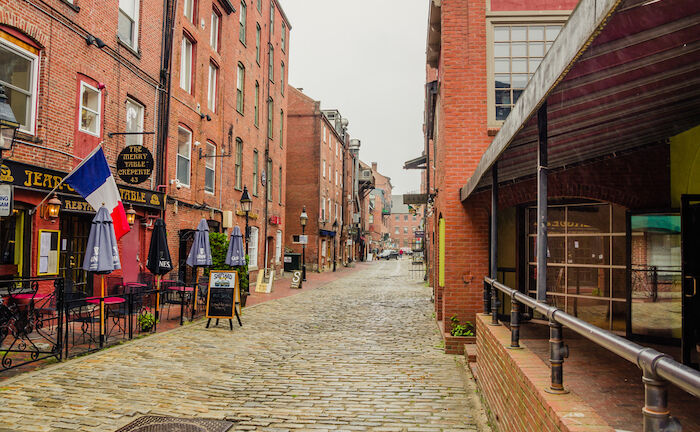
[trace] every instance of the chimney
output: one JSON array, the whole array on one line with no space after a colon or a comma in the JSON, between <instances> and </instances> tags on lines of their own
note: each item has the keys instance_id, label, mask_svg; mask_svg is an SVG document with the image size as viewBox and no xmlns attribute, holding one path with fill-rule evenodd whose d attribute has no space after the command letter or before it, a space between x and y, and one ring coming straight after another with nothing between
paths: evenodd
<instances>
[{"instance_id":1,"label":"chimney","mask_svg":"<svg viewBox=\"0 0 700 432\"><path fill-rule=\"evenodd\" d=\"M375 172L377 172L377 162L373 162L371 163L372 169Z\"/></svg>"}]
</instances>

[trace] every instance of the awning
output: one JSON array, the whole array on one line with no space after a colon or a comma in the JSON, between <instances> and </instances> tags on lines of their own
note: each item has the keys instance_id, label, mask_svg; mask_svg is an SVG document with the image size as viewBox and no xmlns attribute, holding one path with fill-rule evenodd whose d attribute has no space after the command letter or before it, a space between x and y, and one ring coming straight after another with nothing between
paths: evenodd
<instances>
[{"instance_id":1,"label":"awning","mask_svg":"<svg viewBox=\"0 0 700 432\"><path fill-rule=\"evenodd\" d=\"M664 233L681 233L681 224L680 215L633 215L631 218L631 230L636 231L640 230L645 231Z\"/></svg>"},{"instance_id":2,"label":"awning","mask_svg":"<svg viewBox=\"0 0 700 432\"><path fill-rule=\"evenodd\" d=\"M415 158L405 162L403 168L407 170L412 169L426 169L426 162L427 160L426 155L422 155L422 156Z\"/></svg>"},{"instance_id":3,"label":"awning","mask_svg":"<svg viewBox=\"0 0 700 432\"><path fill-rule=\"evenodd\" d=\"M326 230L321 229L319 234L322 236L335 237L336 233L337 232Z\"/></svg>"},{"instance_id":4,"label":"awning","mask_svg":"<svg viewBox=\"0 0 700 432\"><path fill-rule=\"evenodd\" d=\"M537 138L536 111L546 102L548 109L549 170L562 169L588 161L611 156L661 142L700 123L700 2L696 0L628 0L618 3L614 0L582 0L551 48L493 141L484 153L474 173L461 190L461 200L466 200L473 192L491 186L491 176L485 175L497 160L499 182L509 182L535 176L537 162Z\"/></svg>"}]
</instances>

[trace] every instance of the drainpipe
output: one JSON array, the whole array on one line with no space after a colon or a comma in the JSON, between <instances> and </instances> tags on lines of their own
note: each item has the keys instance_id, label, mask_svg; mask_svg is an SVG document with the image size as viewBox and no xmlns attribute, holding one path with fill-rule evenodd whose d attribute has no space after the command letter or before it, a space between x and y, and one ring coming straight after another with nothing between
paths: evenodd
<instances>
[{"instance_id":1,"label":"drainpipe","mask_svg":"<svg viewBox=\"0 0 700 432\"><path fill-rule=\"evenodd\" d=\"M169 127L171 80L171 60L174 34L175 13L177 6L177 0L164 0L163 25L161 52L161 60L158 102L158 123L156 151L157 162L156 167L156 183L159 185L167 184L166 174L167 146Z\"/></svg>"}]
</instances>

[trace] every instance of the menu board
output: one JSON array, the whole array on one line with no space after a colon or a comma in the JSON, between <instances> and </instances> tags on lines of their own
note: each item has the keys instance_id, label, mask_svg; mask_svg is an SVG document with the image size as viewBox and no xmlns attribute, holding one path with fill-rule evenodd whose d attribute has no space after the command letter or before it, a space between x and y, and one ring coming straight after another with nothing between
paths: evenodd
<instances>
[{"instance_id":1,"label":"menu board","mask_svg":"<svg viewBox=\"0 0 700 432\"><path fill-rule=\"evenodd\" d=\"M59 246L60 232L56 230L39 230L39 242L37 275L43 276L46 275L57 275L59 272Z\"/></svg>"},{"instance_id":2,"label":"menu board","mask_svg":"<svg viewBox=\"0 0 700 432\"><path fill-rule=\"evenodd\" d=\"M207 295L206 318L231 319L236 316L236 312L240 312L240 289L238 279L238 275L236 271L223 271L211 270L209 277L209 281Z\"/></svg>"}]
</instances>

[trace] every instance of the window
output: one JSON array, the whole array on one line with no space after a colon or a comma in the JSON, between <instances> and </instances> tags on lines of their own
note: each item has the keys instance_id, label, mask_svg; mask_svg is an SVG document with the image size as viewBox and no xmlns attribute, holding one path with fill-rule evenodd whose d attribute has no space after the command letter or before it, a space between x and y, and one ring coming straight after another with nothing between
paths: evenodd
<instances>
[{"instance_id":1,"label":"window","mask_svg":"<svg viewBox=\"0 0 700 432\"><path fill-rule=\"evenodd\" d=\"M221 18L217 11L212 10L211 18L210 33L210 45L215 51L219 51L219 42L220 26Z\"/></svg>"},{"instance_id":2,"label":"window","mask_svg":"<svg viewBox=\"0 0 700 432\"><path fill-rule=\"evenodd\" d=\"M236 100L236 109L239 113L243 114L244 110L244 92L245 70L243 64L239 62L237 69L237 77Z\"/></svg>"},{"instance_id":3,"label":"window","mask_svg":"<svg viewBox=\"0 0 700 432\"><path fill-rule=\"evenodd\" d=\"M2 67L0 71L0 84L4 86L7 98L17 121L20 125L20 130L30 133L34 133L36 101L38 78L38 58L39 50L22 43L22 48L8 41L13 38L5 33L0 33L0 63Z\"/></svg>"},{"instance_id":4,"label":"window","mask_svg":"<svg viewBox=\"0 0 700 432\"><path fill-rule=\"evenodd\" d=\"M100 123L101 101L101 92L97 89L84 82L81 82L80 111L80 117L79 130L86 133L96 136L100 136Z\"/></svg>"},{"instance_id":5,"label":"window","mask_svg":"<svg viewBox=\"0 0 700 432\"><path fill-rule=\"evenodd\" d=\"M337 187L338 183L338 179L339 179L338 175L338 171L336 169L335 174L335 184Z\"/></svg>"},{"instance_id":6,"label":"window","mask_svg":"<svg viewBox=\"0 0 700 432\"><path fill-rule=\"evenodd\" d=\"M275 11L275 7L274 3L271 3L270 14L270 35L272 36L274 33L274 25Z\"/></svg>"},{"instance_id":7,"label":"window","mask_svg":"<svg viewBox=\"0 0 700 432\"><path fill-rule=\"evenodd\" d=\"M413 221L416 221L417 219L417 215L415 214L411 217L413 217Z\"/></svg>"},{"instance_id":8,"label":"window","mask_svg":"<svg viewBox=\"0 0 700 432\"><path fill-rule=\"evenodd\" d=\"M212 63L210 63L209 68L209 73L208 96L208 107L211 111L216 112L216 104L217 88L218 72L218 68Z\"/></svg>"},{"instance_id":9,"label":"window","mask_svg":"<svg viewBox=\"0 0 700 432\"><path fill-rule=\"evenodd\" d=\"M281 165L279 168L279 204L282 205L283 189L283 173Z\"/></svg>"},{"instance_id":10,"label":"window","mask_svg":"<svg viewBox=\"0 0 700 432\"><path fill-rule=\"evenodd\" d=\"M338 220L339 218L338 205L339 204L335 203L335 220Z\"/></svg>"},{"instance_id":11,"label":"window","mask_svg":"<svg viewBox=\"0 0 700 432\"><path fill-rule=\"evenodd\" d=\"M256 61L259 65L260 63L261 49L261 29L260 25L256 23Z\"/></svg>"},{"instance_id":12,"label":"window","mask_svg":"<svg viewBox=\"0 0 700 432\"><path fill-rule=\"evenodd\" d=\"M259 155L257 150L254 150L253 159L253 183L252 192L254 196L258 196L259 169Z\"/></svg>"},{"instance_id":13,"label":"window","mask_svg":"<svg viewBox=\"0 0 700 432\"><path fill-rule=\"evenodd\" d=\"M268 159L267 163L266 176L266 191L267 199L268 201L272 201L273 197L272 198L273 172L273 167L272 160Z\"/></svg>"},{"instance_id":14,"label":"window","mask_svg":"<svg viewBox=\"0 0 700 432\"><path fill-rule=\"evenodd\" d=\"M399 227L395 227L395 234L399 234Z\"/></svg>"},{"instance_id":15,"label":"window","mask_svg":"<svg viewBox=\"0 0 700 432\"><path fill-rule=\"evenodd\" d=\"M249 230L248 250L249 260L249 268L257 268L258 264L258 227L250 227Z\"/></svg>"},{"instance_id":16,"label":"window","mask_svg":"<svg viewBox=\"0 0 700 432\"><path fill-rule=\"evenodd\" d=\"M178 148L176 164L176 179L186 186L190 186L190 169L191 151L192 133L187 129L182 127L178 127Z\"/></svg>"},{"instance_id":17,"label":"window","mask_svg":"<svg viewBox=\"0 0 700 432\"><path fill-rule=\"evenodd\" d=\"M281 37L281 49L284 53L286 50L286 24L283 20L282 24Z\"/></svg>"},{"instance_id":18,"label":"window","mask_svg":"<svg viewBox=\"0 0 700 432\"><path fill-rule=\"evenodd\" d=\"M323 178L326 178L326 161L327 160L323 159L322 164L322 172Z\"/></svg>"},{"instance_id":19,"label":"window","mask_svg":"<svg viewBox=\"0 0 700 432\"><path fill-rule=\"evenodd\" d=\"M396 215L395 218L396 221L399 221L399 215Z\"/></svg>"},{"instance_id":20,"label":"window","mask_svg":"<svg viewBox=\"0 0 700 432\"><path fill-rule=\"evenodd\" d=\"M322 196L321 201L321 220L325 221L326 220L325 213L326 208L325 203L326 202L324 198Z\"/></svg>"},{"instance_id":21,"label":"window","mask_svg":"<svg viewBox=\"0 0 700 432\"><path fill-rule=\"evenodd\" d=\"M246 42L246 31L247 11L247 7L245 3L241 2L240 6L239 23L239 39L244 45Z\"/></svg>"},{"instance_id":22,"label":"window","mask_svg":"<svg viewBox=\"0 0 700 432\"><path fill-rule=\"evenodd\" d=\"M274 102L272 98L268 98L268 138L272 138L273 136L273 118Z\"/></svg>"},{"instance_id":23,"label":"window","mask_svg":"<svg viewBox=\"0 0 700 432\"><path fill-rule=\"evenodd\" d=\"M255 91L254 112L254 124L257 128L259 125L259 108L260 90L260 86L258 82L256 80L255 87Z\"/></svg>"},{"instance_id":24,"label":"window","mask_svg":"<svg viewBox=\"0 0 700 432\"><path fill-rule=\"evenodd\" d=\"M195 21L195 1L197 0L184 0L184 8L183 12L185 17L191 22L189 23L194 23Z\"/></svg>"},{"instance_id":25,"label":"window","mask_svg":"<svg viewBox=\"0 0 700 432\"><path fill-rule=\"evenodd\" d=\"M374 216L373 214L369 214L368 217L368 222L371 224L375 223L374 222Z\"/></svg>"},{"instance_id":26,"label":"window","mask_svg":"<svg viewBox=\"0 0 700 432\"><path fill-rule=\"evenodd\" d=\"M279 230L276 232L275 253L275 260L278 264L280 262L282 253L282 232L283 231Z\"/></svg>"},{"instance_id":27,"label":"window","mask_svg":"<svg viewBox=\"0 0 700 432\"><path fill-rule=\"evenodd\" d=\"M280 125L279 138L279 142L280 148L283 148L283 138L284 118L284 111L282 110L280 110Z\"/></svg>"},{"instance_id":28,"label":"window","mask_svg":"<svg viewBox=\"0 0 700 432\"><path fill-rule=\"evenodd\" d=\"M331 220L331 214L330 214L332 210L331 204L331 200L329 197L327 200L328 206L328 208L329 218L327 219Z\"/></svg>"},{"instance_id":29,"label":"window","mask_svg":"<svg viewBox=\"0 0 700 432\"><path fill-rule=\"evenodd\" d=\"M269 79L270 81L274 81L274 49L272 45L270 43L269 48Z\"/></svg>"},{"instance_id":30,"label":"window","mask_svg":"<svg viewBox=\"0 0 700 432\"><path fill-rule=\"evenodd\" d=\"M257 0L257 8L259 12L262 12L262 0Z\"/></svg>"},{"instance_id":31,"label":"window","mask_svg":"<svg viewBox=\"0 0 700 432\"><path fill-rule=\"evenodd\" d=\"M561 30L562 24L518 24L516 25L493 25L493 61L495 109L495 120L505 120L514 105L542 60L545 54Z\"/></svg>"},{"instance_id":32,"label":"window","mask_svg":"<svg viewBox=\"0 0 700 432\"><path fill-rule=\"evenodd\" d=\"M191 94L192 86L192 65L193 43L187 37L183 35L181 50L180 84L181 88Z\"/></svg>"},{"instance_id":33,"label":"window","mask_svg":"<svg viewBox=\"0 0 700 432\"><path fill-rule=\"evenodd\" d=\"M403 228L404 234L407 234L408 232L408 228L406 227Z\"/></svg>"},{"instance_id":34,"label":"window","mask_svg":"<svg viewBox=\"0 0 700 432\"><path fill-rule=\"evenodd\" d=\"M118 36L120 40L132 48L137 49L138 32L139 0L119 0Z\"/></svg>"},{"instance_id":35,"label":"window","mask_svg":"<svg viewBox=\"0 0 700 432\"><path fill-rule=\"evenodd\" d=\"M126 132L143 132L144 114L144 107L139 103L129 98L126 102ZM125 135L125 145L143 145L143 135Z\"/></svg>"},{"instance_id":36,"label":"window","mask_svg":"<svg viewBox=\"0 0 700 432\"><path fill-rule=\"evenodd\" d=\"M408 215L404 215L404 221L408 221Z\"/></svg>"},{"instance_id":37,"label":"window","mask_svg":"<svg viewBox=\"0 0 700 432\"><path fill-rule=\"evenodd\" d=\"M327 133L326 125L324 123L323 128L323 135L322 139L323 143L326 143L326 139Z\"/></svg>"},{"instance_id":38,"label":"window","mask_svg":"<svg viewBox=\"0 0 700 432\"><path fill-rule=\"evenodd\" d=\"M285 82L285 63L283 62L281 62L280 79L280 88L281 94L284 94Z\"/></svg>"},{"instance_id":39,"label":"window","mask_svg":"<svg viewBox=\"0 0 700 432\"><path fill-rule=\"evenodd\" d=\"M241 138L236 138L236 145L235 168L235 188L240 190L242 181L242 163L243 143Z\"/></svg>"},{"instance_id":40,"label":"window","mask_svg":"<svg viewBox=\"0 0 700 432\"><path fill-rule=\"evenodd\" d=\"M339 153L339 143L340 142L336 141L335 152L336 157L338 157Z\"/></svg>"},{"instance_id":41,"label":"window","mask_svg":"<svg viewBox=\"0 0 700 432\"><path fill-rule=\"evenodd\" d=\"M205 192L212 193L212 195L215 191L215 175L216 147L213 143L209 142L207 144L207 158L205 158Z\"/></svg>"}]
</instances>

